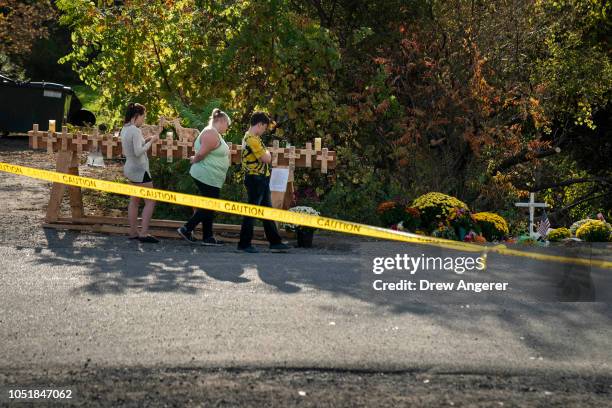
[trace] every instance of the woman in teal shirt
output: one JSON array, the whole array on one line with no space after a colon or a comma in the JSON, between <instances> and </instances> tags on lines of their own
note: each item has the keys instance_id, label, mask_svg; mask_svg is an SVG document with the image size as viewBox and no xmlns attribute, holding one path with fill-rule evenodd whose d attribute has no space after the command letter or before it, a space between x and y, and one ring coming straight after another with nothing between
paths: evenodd
<instances>
[{"instance_id":1,"label":"woman in teal shirt","mask_svg":"<svg viewBox=\"0 0 612 408\"><path fill-rule=\"evenodd\" d=\"M227 114L219 109L215 108L212 113L208 126L198 136L194 144L195 155L190 158L191 165L190 173L202 196L214 198L219 198L221 188L226 180L226 174L231 162L229 148L222 136L231 124L231 120ZM180 236L192 243L196 242L192 232L201 221L203 227L203 245L212 246L222 245L222 242L213 237L213 225L214 211L198 208L184 226L177 230Z\"/></svg>"}]
</instances>

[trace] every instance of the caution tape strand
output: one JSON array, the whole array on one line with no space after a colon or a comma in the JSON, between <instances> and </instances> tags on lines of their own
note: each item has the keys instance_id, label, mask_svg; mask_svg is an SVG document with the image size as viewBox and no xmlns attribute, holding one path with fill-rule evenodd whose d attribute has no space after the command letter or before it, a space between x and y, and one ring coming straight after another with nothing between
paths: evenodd
<instances>
[{"instance_id":1,"label":"caution tape strand","mask_svg":"<svg viewBox=\"0 0 612 408\"><path fill-rule=\"evenodd\" d=\"M285 210L225 200L187 194L121 183L62 173L0 162L0 171L61 184L153 200L175 204L212 210L226 213L263 219L349 234L416 244L429 245L452 250L485 253L495 253L503 255L524 257L536 260L580 265L608 269L612 269L612 262L608 261L550 255L534 252L521 251L508 248L504 245L484 246L463 242L454 241L433 237L429 237L331 218L293 212Z\"/></svg>"}]
</instances>

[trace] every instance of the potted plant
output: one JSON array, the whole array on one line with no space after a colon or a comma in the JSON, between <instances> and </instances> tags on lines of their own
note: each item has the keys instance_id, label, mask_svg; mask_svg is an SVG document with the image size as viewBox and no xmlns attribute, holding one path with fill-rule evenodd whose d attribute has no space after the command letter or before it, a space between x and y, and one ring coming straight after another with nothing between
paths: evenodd
<instances>
[{"instance_id":1,"label":"potted plant","mask_svg":"<svg viewBox=\"0 0 612 408\"><path fill-rule=\"evenodd\" d=\"M313 236L314 234L315 228L302 226L293 224L285 224L285 228L286 230L295 232L297 237L297 247L310 248L312 247ZM318 211L311 207L307 206L297 206L289 209L289 211L304 214L312 215L317 216L321 214Z\"/></svg>"}]
</instances>

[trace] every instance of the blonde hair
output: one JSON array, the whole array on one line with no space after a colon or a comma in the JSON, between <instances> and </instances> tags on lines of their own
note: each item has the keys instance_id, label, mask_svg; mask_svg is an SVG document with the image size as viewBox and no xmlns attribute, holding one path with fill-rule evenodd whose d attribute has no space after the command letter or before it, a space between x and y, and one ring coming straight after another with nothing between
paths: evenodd
<instances>
[{"instance_id":1,"label":"blonde hair","mask_svg":"<svg viewBox=\"0 0 612 408\"><path fill-rule=\"evenodd\" d=\"M213 124L214 123L221 119L225 119L227 122L228 126L231 125L231 120L229 116L224 112L218 108L214 108L210 117L209 120L208 126L212 126Z\"/></svg>"}]
</instances>

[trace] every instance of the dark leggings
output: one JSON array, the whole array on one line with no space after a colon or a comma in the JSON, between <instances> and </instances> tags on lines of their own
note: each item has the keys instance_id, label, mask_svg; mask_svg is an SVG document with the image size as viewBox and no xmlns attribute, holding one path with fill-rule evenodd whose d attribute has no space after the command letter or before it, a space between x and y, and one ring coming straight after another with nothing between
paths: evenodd
<instances>
[{"instance_id":1,"label":"dark leggings","mask_svg":"<svg viewBox=\"0 0 612 408\"><path fill-rule=\"evenodd\" d=\"M192 232L201 221L203 228L203 238L205 239L213 237L213 227L214 211L198 208L185 225L188 232ZM220 198L220 188L214 187L203 183L192 177L199 190L201 196L213 198Z\"/></svg>"}]
</instances>

